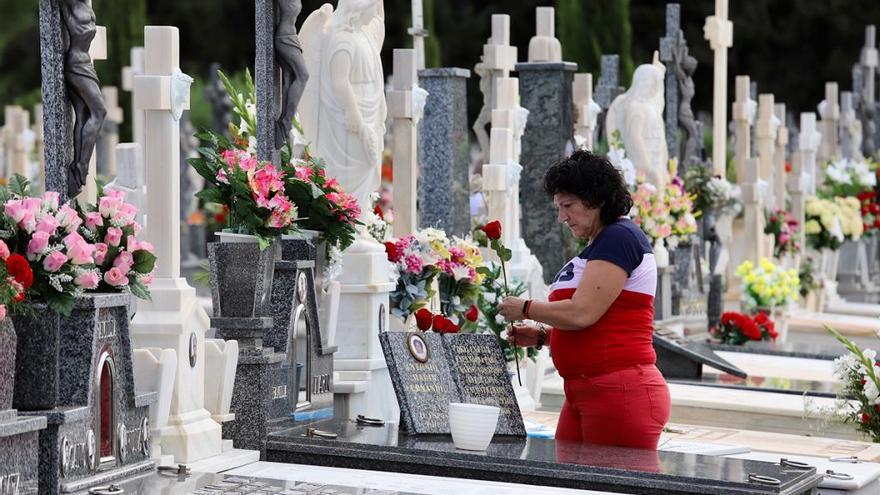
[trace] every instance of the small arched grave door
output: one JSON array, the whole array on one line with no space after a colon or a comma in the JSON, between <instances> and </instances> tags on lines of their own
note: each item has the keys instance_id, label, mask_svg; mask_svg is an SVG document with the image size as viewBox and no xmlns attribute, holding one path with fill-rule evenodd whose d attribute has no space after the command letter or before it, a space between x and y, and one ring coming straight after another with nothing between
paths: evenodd
<instances>
[{"instance_id":1,"label":"small arched grave door","mask_svg":"<svg viewBox=\"0 0 880 495\"><path fill-rule=\"evenodd\" d=\"M100 465L115 462L114 451L115 416L114 405L114 392L115 366L112 356L108 350L101 354L97 369L98 407L98 437L97 441L99 452Z\"/></svg>"}]
</instances>

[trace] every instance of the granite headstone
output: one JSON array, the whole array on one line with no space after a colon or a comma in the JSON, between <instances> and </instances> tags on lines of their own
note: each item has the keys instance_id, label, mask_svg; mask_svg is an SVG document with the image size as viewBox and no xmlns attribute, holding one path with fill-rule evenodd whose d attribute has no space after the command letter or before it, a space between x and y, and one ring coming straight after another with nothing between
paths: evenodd
<instances>
[{"instance_id":1,"label":"granite headstone","mask_svg":"<svg viewBox=\"0 0 880 495\"><path fill-rule=\"evenodd\" d=\"M459 402L498 406L501 410L495 435L526 436L523 421L507 371L502 352L495 336L467 334L443 335L431 332L419 333L385 332L379 336L401 411L401 427L404 432L412 434L450 434L448 408L450 403ZM426 347L427 359L422 363L410 349L409 339L419 336Z\"/></svg>"}]
</instances>

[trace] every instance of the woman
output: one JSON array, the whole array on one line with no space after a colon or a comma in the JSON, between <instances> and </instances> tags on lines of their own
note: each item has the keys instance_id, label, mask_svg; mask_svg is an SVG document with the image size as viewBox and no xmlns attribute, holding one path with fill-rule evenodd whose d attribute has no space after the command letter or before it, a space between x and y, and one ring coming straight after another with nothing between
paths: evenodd
<instances>
[{"instance_id":1,"label":"woman","mask_svg":"<svg viewBox=\"0 0 880 495\"><path fill-rule=\"evenodd\" d=\"M575 236L589 241L587 247L558 273L552 284L548 302L506 297L498 309L507 320L533 320L539 324L514 324L508 340L520 346L551 345L554 364L564 380L565 399L556 432L556 440L656 449L661 431L670 415L670 397L665 381L655 365L656 357L653 348L653 302L657 279L657 271L650 243L638 226L624 216L632 208L632 200L621 175L607 159L584 151L579 151L548 169L544 182L546 192L553 196L560 222L564 222Z\"/></svg>"}]
</instances>

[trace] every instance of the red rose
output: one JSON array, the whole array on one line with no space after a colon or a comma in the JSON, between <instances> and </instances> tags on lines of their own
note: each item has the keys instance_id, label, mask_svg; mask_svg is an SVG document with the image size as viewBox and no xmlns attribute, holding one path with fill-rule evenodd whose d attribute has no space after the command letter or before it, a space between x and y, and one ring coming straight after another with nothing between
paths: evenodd
<instances>
[{"instance_id":1,"label":"red rose","mask_svg":"<svg viewBox=\"0 0 880 495\"><path fill-rule=\"evenodd\" d=\"M477 307L473 304L468 311L464 314L465 318L472 322L473 322L477 321L479 314Z\"/></svg>"},{"instance_id":2,"label":"red rose","mask_svg":"<svg viewBox=\"0 0 880 495\"><path fill-rule=\"evenodd\" d=\"M434 316L433 321L433 330L438 333L457 333L460 331L460 327L444 316L439 314Z\"/></svg>"},{"instance_id":3,"label":"red rose","mask_svg":"<svg viewBox=\"0 0 880 495\"><path fill-rule=\"evenodd\" d=\"M415 312L415 315L417 326L420 330L425 331L429 330L431 328L434 316L429 310L425 308L421 308Z\"/></svg>"},{"instance_id":4,"label":"red rose","mask_svg":"<svg viewBox=\"0 0 880 495\"><path fill-rule=\"evenodd\" d=\"M8 273L26 290L32 287L34 277L33 272L28 262L24 257L17 253L11 253L5 261L6 263Z\"/></svg>"},{"instance_id":5,"label":"red rose","mask_svg":"<svg viewBox=\"0 0 880 495\"><path fill-rule=\"evenodd\" d=\"M395 243L391 242L385 242L384 244L388 260L395 263L399 260L399 254L397 249Z\"/></svg>"},{"instance_id":6,"label":"red rose","mask_svg":"<svg viewBox=\"0 0 880 495\"><path fill-rule=\"evenodd\" d=\"M862 413L861 418L862 423L867 423L871 420L871 416L867 413Z\"/></svg>"},{"instance_id":7,"label":"red rose","mask_svg":"<svg viewBox=\"0 0 880 495\"><path fill-rule=\"evenodd\" d=\"M490 240L495 240L500 239L502 230L501 223L496 220L488 223L480 228L487 236Z\"/></svg>"}]
</instances>

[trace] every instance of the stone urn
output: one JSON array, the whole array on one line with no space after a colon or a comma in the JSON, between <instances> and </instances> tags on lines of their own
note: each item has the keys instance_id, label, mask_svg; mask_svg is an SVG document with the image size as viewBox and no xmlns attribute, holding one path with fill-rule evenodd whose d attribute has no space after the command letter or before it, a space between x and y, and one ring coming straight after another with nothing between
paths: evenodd
<instances>
[{"instance_id":1,"label":"stone urn","mask_svg":"<svg viewBox=\"0 0 880 495\"><path fill-rule=\"evenodd\" d=\"M10 317L6 317L0 323L0 412L13 408L12 407L15 377L16 347L16 334L14 330L14 326Z\"/></svg>"},{"instance_id":2,"label":"stone urn","mask_svg":"<svg viewBox=\"0 0 880 495\"><path fill-rule=\"evenodd\" d=\"M243 318L268 317L272 315L271 304L271 292L276 260L280 260L280 243L276 242L261 251L257 237L239 234L217 233L222 242L208 243L208 254L214 317Z\"/></svg>"}]
</instances>

